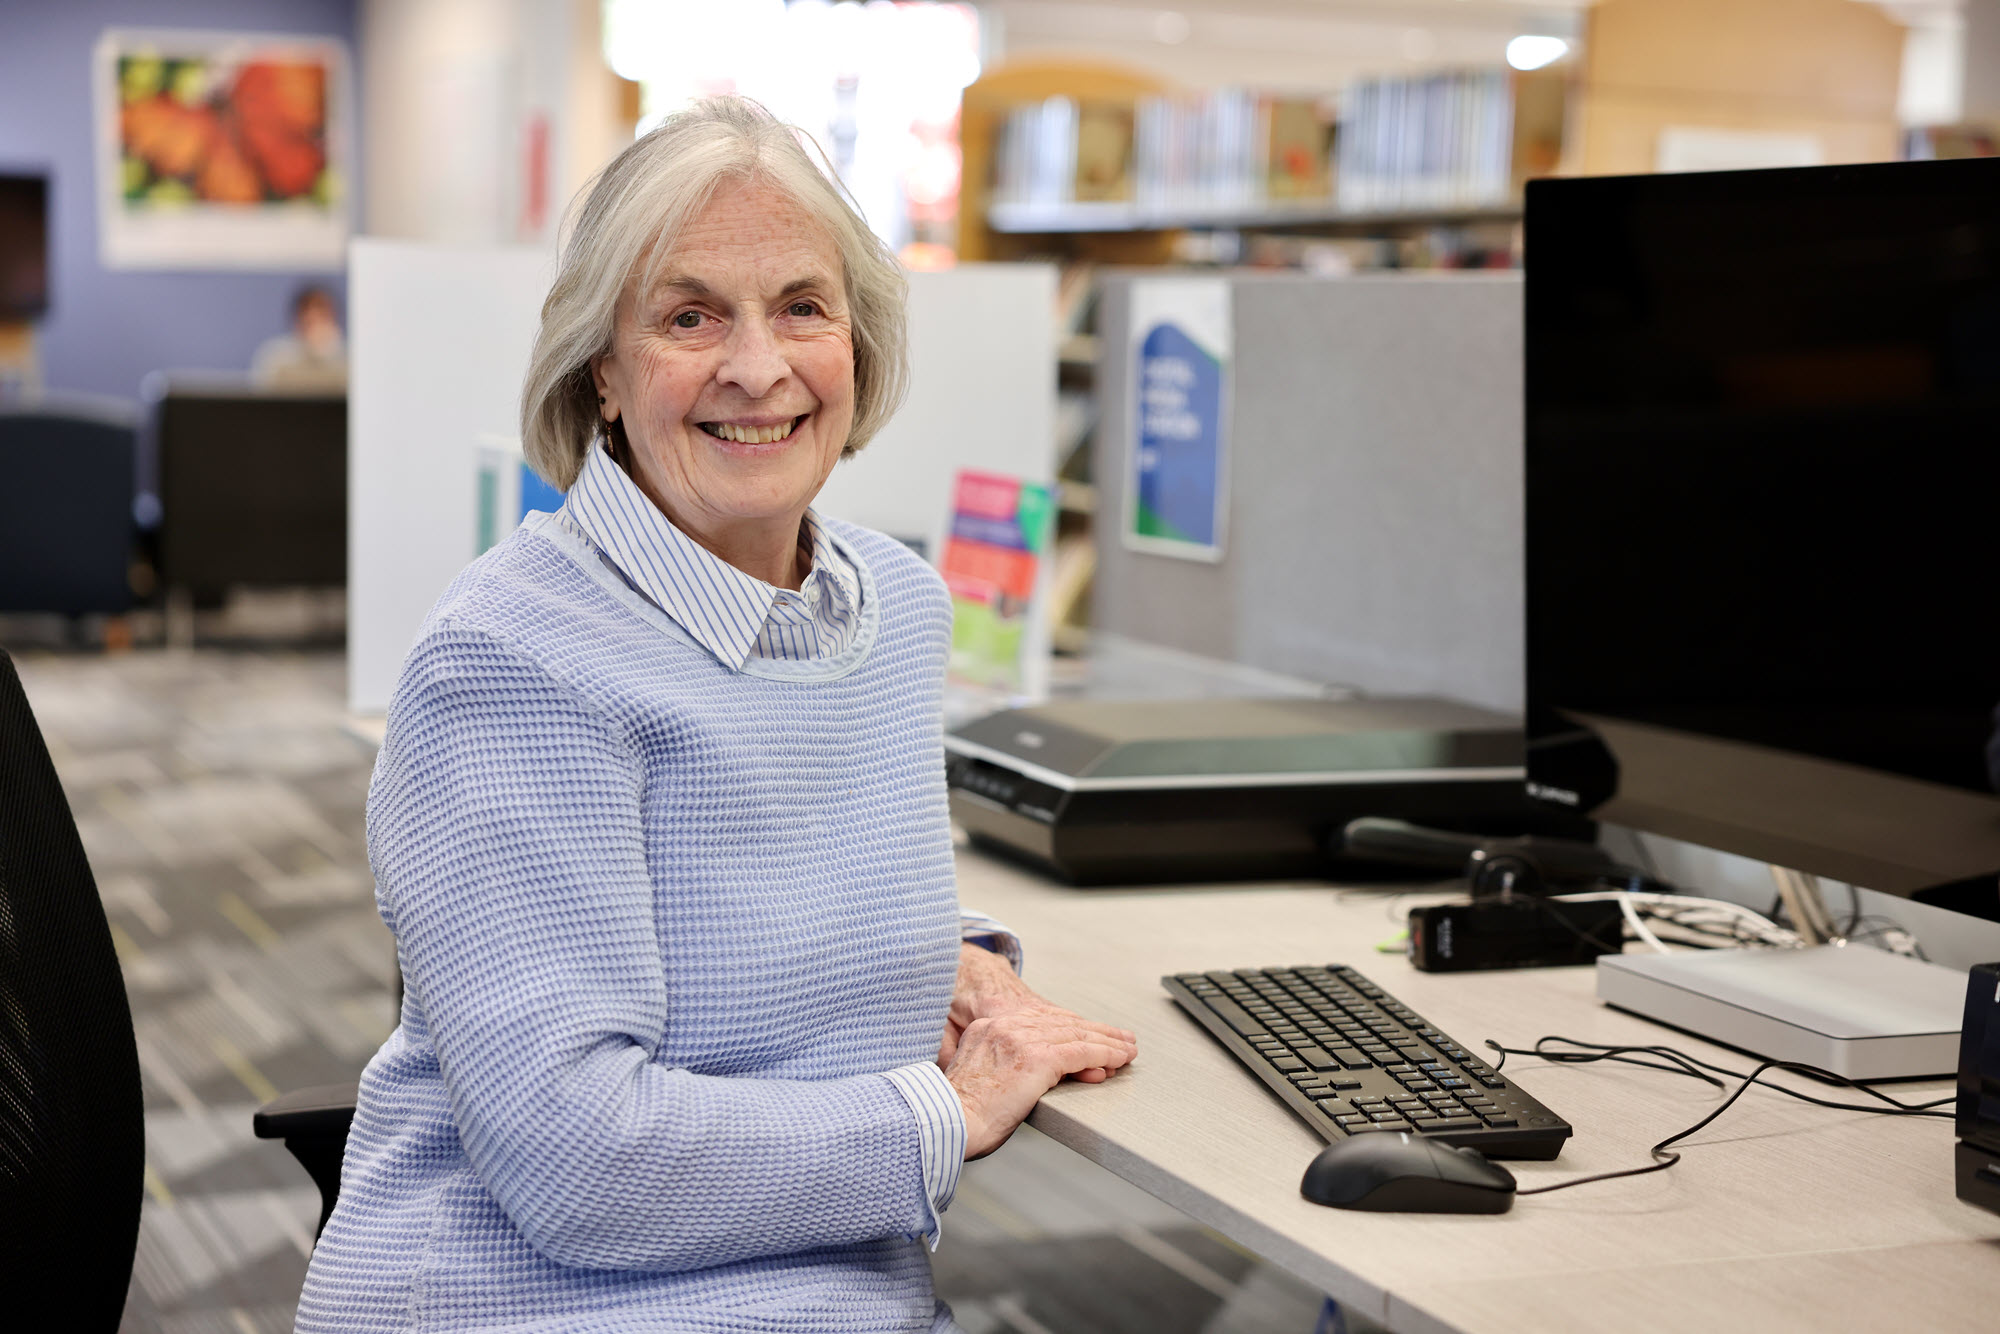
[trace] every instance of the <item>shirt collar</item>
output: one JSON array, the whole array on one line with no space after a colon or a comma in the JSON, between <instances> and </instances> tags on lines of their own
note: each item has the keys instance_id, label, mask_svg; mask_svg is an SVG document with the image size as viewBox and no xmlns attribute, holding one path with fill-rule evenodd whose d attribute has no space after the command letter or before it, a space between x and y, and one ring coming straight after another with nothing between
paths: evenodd
<instances>
[{"instance_id":1,"label":"shirt collar","mask_svg":"<svg viewBox=\"0 0 2000 1334\"><path fill-rule=\"evenodd\" d=\"M674 526L604 449L592 447L564 505L575 521L621 573L728 667L739 670L749 661L781 590L724 562ZM802 526L801 545L809 545L813 566L801 589L809 605L816 605L824 594L844 601L849 610L859 609L858 583L850 565L838 552L817 517L809 509Z\"/></svg>"}]
</instances>

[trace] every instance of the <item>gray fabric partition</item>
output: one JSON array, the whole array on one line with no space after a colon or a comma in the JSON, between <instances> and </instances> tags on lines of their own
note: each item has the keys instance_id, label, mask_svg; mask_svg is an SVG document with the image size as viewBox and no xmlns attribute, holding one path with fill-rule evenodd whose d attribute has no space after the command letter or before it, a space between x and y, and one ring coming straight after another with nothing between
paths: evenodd
<instances>
[{"instance_id":1,"label":"gray fabric partition","mask_svg":"<svg viewBox=\"0 0 2000 1334\"><path fill-rule=\"evenodd\" d=\"M1338 279L1232 274L1235 346L1224 559L1213 565L1126 550L1120 539L1130 426L1129 293L1141 274L1117 273L1103 279L1099 383L1104 402L1094 462L1099 494L1093 622L1103 629L1179 649L1375 693L1436 694L1518 713L1523 695L1522 486L1522 287L1518 274L1390 275Z\"/></svg>"}]
</instances>

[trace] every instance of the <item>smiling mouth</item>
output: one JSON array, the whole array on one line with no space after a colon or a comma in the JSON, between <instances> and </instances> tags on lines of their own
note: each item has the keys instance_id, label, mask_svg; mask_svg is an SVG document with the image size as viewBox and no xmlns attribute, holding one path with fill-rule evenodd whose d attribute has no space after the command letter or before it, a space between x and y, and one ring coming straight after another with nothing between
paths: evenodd
<instances>
[{"instance_id":1,"label":"smiling mouth","mask_svg":"<svg viewBox=\"0 0 2000 1334\"><path fill-rule=\"evenodd\" d=\"M778 443L788 438L808 414L803 414L790 420L767 426L750 426L724 422L699 422L700 429L712 436L732 443L753 444Z\"/></svg>"}]
</instances>

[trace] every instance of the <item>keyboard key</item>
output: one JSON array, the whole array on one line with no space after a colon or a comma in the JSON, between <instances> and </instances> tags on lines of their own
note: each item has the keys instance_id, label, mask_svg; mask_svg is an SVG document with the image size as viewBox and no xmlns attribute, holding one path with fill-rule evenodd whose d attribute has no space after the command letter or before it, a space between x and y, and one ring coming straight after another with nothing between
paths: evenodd
<instances>
[{"instance_id":1,"label":"keyboard key","mask_svg":"<svg viewBox=\"0 0 2000 1334\"><path fill-rule=\"evenodd\" d=\"M1483 1124L1479 1119L1471 1117L1459 1117L1443 1119L1430 1128L1437 1131L1448 1132L1481 1129Z\"/></svg>"},{"instance_id":2,"label":"keyboard key","mask_svg":"<svg viewBox=\"0 0 2000 1334\"><path fill-rule=\"evenodd\" d=\"M1319 1047L1307 1045L1295 1049L1297 1058L1304 1061L1313 1071L1326 1071L1339 1069L1341 1064Z\"/></svg>"},{"instance_id":3,"label":"keyboard key","mask_svg":"<svg viewBox=\"0 0 2000 1334\"><path fill-rule=\"evenodd\" d=\"M1265 1031L1265 1026L1241 1007L1226 998L1217 998L1209 1001L1209 1008L1238 1033L1247 1037L1262 1035Z\"/></svg>"},{"instance_id":4,"label":"keyboard key","mask_svg":"<svg viewBox=\"0 0 2000 1334\"><path fill-rule=\"evenodd\" d=\"M1272 1059L1270 1063L1273 1068L1283 1073L1293 1073L1305 1070L1305 1064L1294 1057L1284 1056Z\"/></svg>"}]
</instances>

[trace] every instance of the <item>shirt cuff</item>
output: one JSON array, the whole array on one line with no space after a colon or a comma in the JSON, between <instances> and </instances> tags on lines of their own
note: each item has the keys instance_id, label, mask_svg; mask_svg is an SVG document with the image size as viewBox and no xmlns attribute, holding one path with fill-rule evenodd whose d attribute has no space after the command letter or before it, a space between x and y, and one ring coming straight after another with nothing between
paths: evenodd
<instances>
[{"instance_id":1,"label":"shirt cuff","mask_svg":"<svg viewBox=\"0 0 2000 1334\"><path fill-rule=\"evenodd\" d=\"M996 919L977 913L961 910L961 940L1000 954L1006 958L1017 975L1022 974L1023 956L1020 939Z\"/></svg>"},{"instance_id":2,"label":"shirt cuff","mask_svg":"<svg viewBox=\"0 0 2000 1334\"><path fill-rule=\"evenodd\" d=\"M941 1236L942 1215L955 1195L965 1156L967 1134L962 1105L953 1086L934 1062L922 1062L884 1072L910 1106L918 1126L925 1190L930 1207L931 1227L923 1235L935 1252Z\"/></svg>"}]
</instances>

